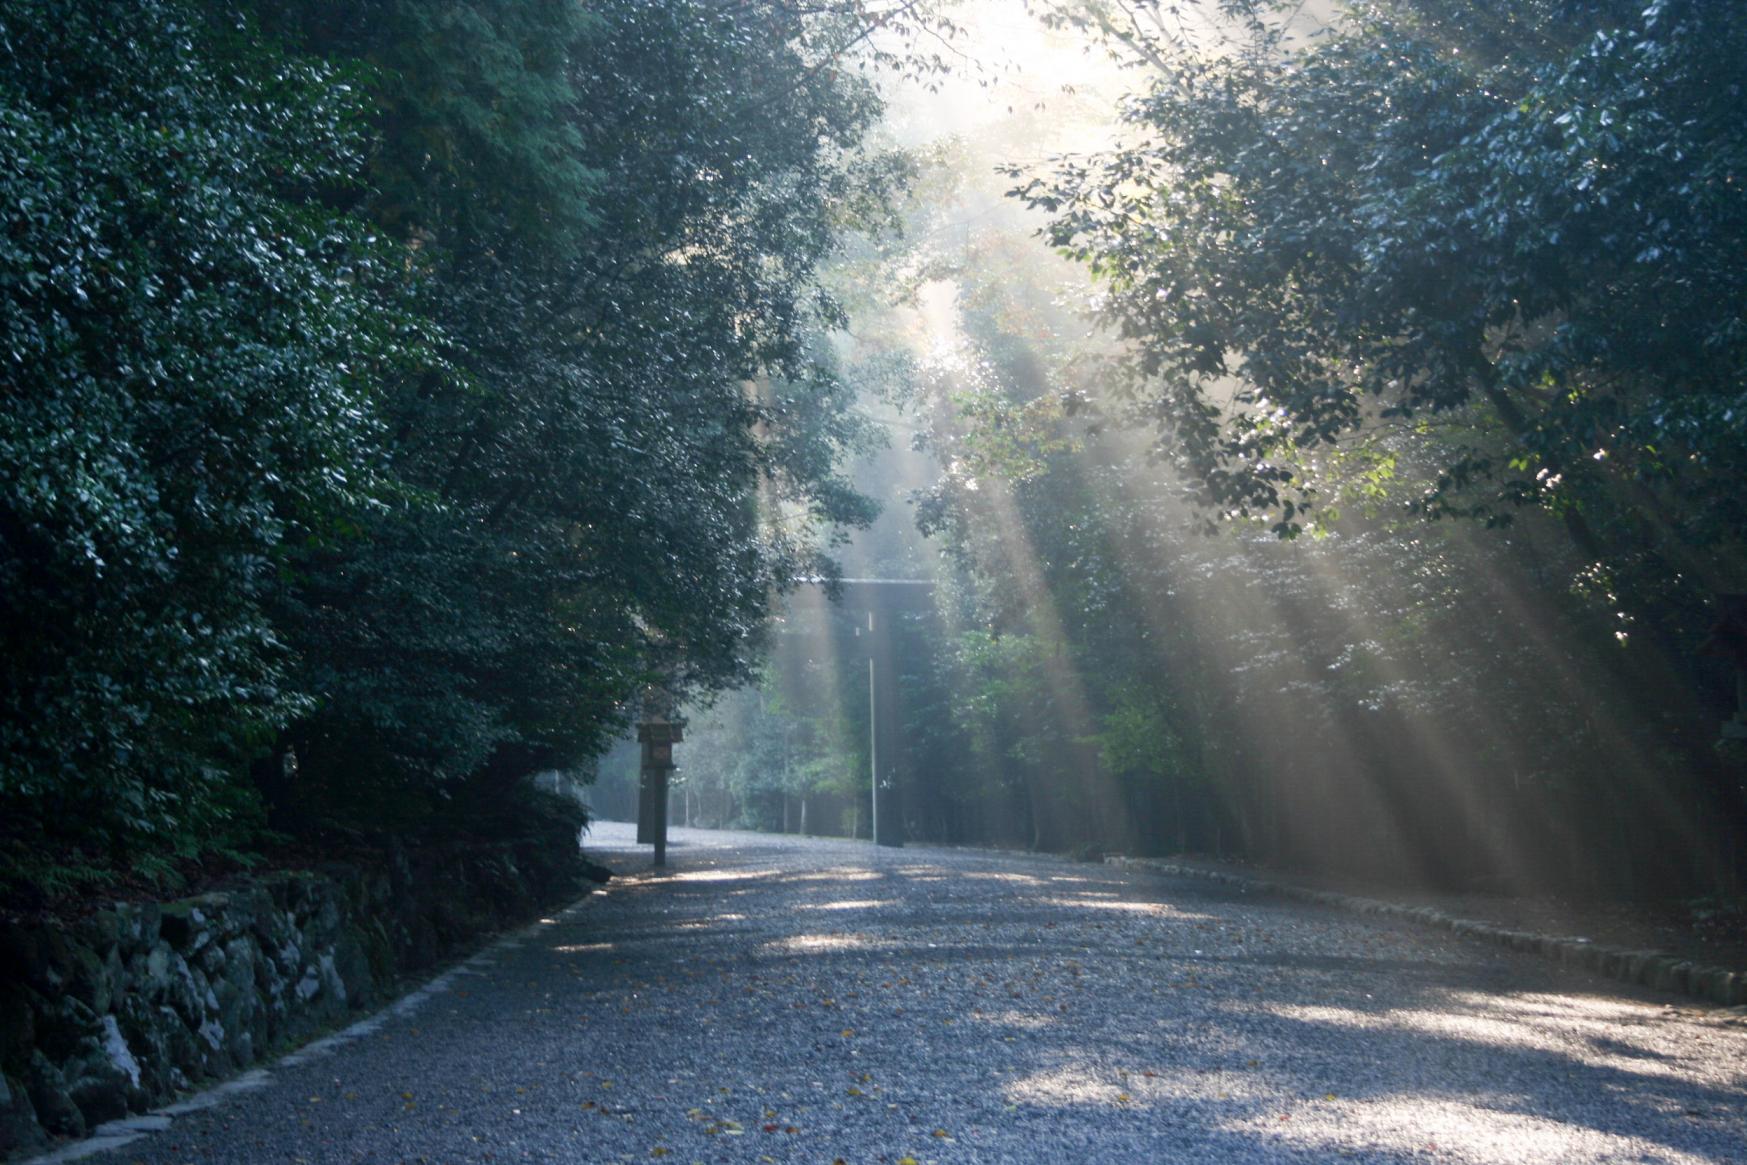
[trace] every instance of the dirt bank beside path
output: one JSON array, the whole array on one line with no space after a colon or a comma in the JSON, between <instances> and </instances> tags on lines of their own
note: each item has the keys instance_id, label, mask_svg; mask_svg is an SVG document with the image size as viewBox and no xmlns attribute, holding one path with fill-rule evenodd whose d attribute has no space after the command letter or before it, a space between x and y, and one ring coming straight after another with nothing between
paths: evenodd
<instances>
[{"instance_id":1,"label":"dirt bank beside path","mask_svg":"<svg viewBox=\"0 0 1747 1165\"><path fill-rule=\"evenodd\" d=\"M1747 1033L1575 970L1400 922L1244 894L1215 884L1018 856L675 830L670 869L653 872L622 827L602 826L589 848L622 874L601 894L476 965L465 984L327 1055L276 1071L271 1084L188 1116L115 1159L154 1165L182 1162L793 1162L886 1165L963 1162L1565 1161L1747 1162Z\"/></svg>"}]
</instances>

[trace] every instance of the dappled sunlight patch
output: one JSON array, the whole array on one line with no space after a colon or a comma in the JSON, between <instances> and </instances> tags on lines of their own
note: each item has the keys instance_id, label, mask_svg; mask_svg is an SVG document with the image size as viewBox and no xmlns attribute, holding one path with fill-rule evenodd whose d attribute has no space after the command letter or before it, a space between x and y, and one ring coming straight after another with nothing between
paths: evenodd
<instances>
[{"instance_id":1,"label":"dappled sunlight patch","mask_svg":"<svg viewBox=\"0 0 1747 1165\"><path fill-rule=\"evenodd\" d=\"M778 869L761 869L745 870L713 868L711 869L680 871L669 876L669 880L688 883L693 882L712 883L751 880L778 877L785 872Z\"/></svg>"},{"instance_id":2,"label":"dappled sunlight patch","mask_svg":"<svg viewBox=\"0 0 1747 1165\"><path fill-rule=\"evenodd\" d=\"M968 1022L1008 1028L1036 1031L1045 1029L1060 1022L1060 1016L1024 1012L1012 1009L995 1012L974 1011L963 1019Z\"/></svg>"},{"instance_id":3,"label":"dappled sunlight patch","mask_svg":"<svg viewBox=\"0 0 1747 1165\"><path fill-rule=\"evenodd\" d=\"M822 911L845 911L877 909L898 904L896 899L845 899L827 902L798 904L795 909Z\"/></svg>"},{"instance_id":4,"label":"dappled sunlight patch","mask_svg":"<svg viewBox=\"0 0 1747 1165\"><path fill-rule=\"evenodd\" d=\"M1116 900L1109 900L1092 896L1078 897L1052 896L1033 900L1038 904L1071 909L1086 909L1103 910L1153 916L1171 913L1170 908L1156 903ZM1185 914L1176 917L1193 917Z\"/></svg>"},{"instance_id":5,"label":"dappled sunlight patch","mask_svg":"<svg viewBox=\"0 0 1747 1165\"><path fill-rule=\"evenodd\" d=\"M1231 1104L1231 1115L1256 1112L1258 1106L1280 1098L1278 1083L1257 1070L1258 1061L1249 1059L1247 1068L1177 1070L1133 1064L1125 1066L1081 1063L1048 1072L1032 1074L1011 1082L1007 1087L1008 1102L1058 1108L1085 1105L1135 1107L1179 1103L1193 1104L1199 1111L1217 1115L1221 1104Z\"/></svg>"},{"instance_id":6,"label":"dappled sunlight patch","mask_svg":"<svg viewBox=\"0 0 1747 1165\"><path fill-rule=\"evenodd\" d=\"M1418 1009L1392 1009L1377 1011L1326 1005L1292 1004L1264 1005L1263 1009L1276 1016L1302 1023L1371 1031L1422 1033L1502 1047L1512 1046L1541 1048L1546 1040L1532 1029L1512 1020L1472 1013L1447 1013Z\"/></svg>"},{"instance_id":7,"label":"dappled sunlight patch","mask_svg":"<svg viewBox=\"0 0 1747 1165\"><path fill-rule=\"evenodd\" d=\"M1681 1151L1652 1138L1622 1135L1583 1125L1510 1110L1513 1101L1456 1100L1418 1094L1359 1101L1337 1097L1301 1102L1219 1125L1222 1129L1282 1141L1308 1150L1348 1148L1357 1142L1385 1152L1442 1157L1446 1152L1465 1161L1517 1165L1521 1162L1586 1160L1653 1161L1661 1165L1700 1165L1716 1158Z\"/></svg>"},{"instance_id":8,"label":"dappled sunlight patch","mask_svg":"<svg viewBox=\"0 0 1747 1165\"><path fill-rule=\"evenodd\" d=\"M556 945L551 949L557 953L571 955L611 952L617 949L617 945L612 942L596 942L592 943L567 944Z\"/></svg>"},{"instance_id":9,"label":"dappled sunlight patch","mask_svg":"<svg viewBox=\"0 0 1747 1165\"><path fill-rule=\"evenodd\" d=\"M890 941L875 939L867 935L855 933L830 933L797 935L764 943L761 949L793 953L810 954L857 950L891 949L898 945Z\"/></svg>"},{"instance_id":10,"label":"dappled sunlight patch","mask_svg":"<svg viewBox=\"0 0 1747 1165\"><path fill-rule=\"evenodd\" d=\"M1008 1102L1043 1107L1112 1106L1124 1103L1119 1097L1132 1094L1107 1073L1076 1065L1045 1072L1035 1073L1009 1083L1005 1089Z\"/></svg>"},{"instance_id":11,"label":"dappled sunlight patch","mask_svg":"<svg viewBox=\"0 0 1747 1165\"><path fill-rule=\"evenodd\" d=\"M746 921L747 915L736 912L725 912L705 917L678 920L669 924L675 929L707 929L721 923Z\"/></svg>"},{"instance_id":12,"label":"dappled sunlight patch","mask_svg":"<svg viewBox=\"0 0 1747 1165\"><path fill-rule=\"evenodd\" d=\"M854 882L879 880L887 876L881 872L854 866L839 866L824 870L806 873L790 873L783 880L791 882Z\"/></svg>"},{"instance_id":13,"label":"dappled sunlight patch","mask_svg":"<svg viewBox=\"0 0 1747 1165\"><path fill-rule=\"evenodd\" d=\"M1053 1108L1089 1106L1121 1109L1190 1102L1200 1111L1218 1113L1218 1105L1231 1103L1233 1114L1253 1112L1273 1094L1271 1083L1251 1072L1223 1071L1167 1071L1137 1066L1123 1067L1079 1063L1045 1072L1034 1073L1011 1081L1005 1089L1008 1103ZM1037 1019L1012 1012L984 1018L1008 1020L1021 1027L1038 1026Z\"/></svg>"},{"instance_id":14,"label":"dappled sunlight patch","mask_svg":"<svg viewBox=\"0 0 1747 1165\"><path fill-rule=\"evenodd\" d=\"M959 876L966 880L997 881L1016 885L1041 886L1046 885L1045 880L1035 876L1015 873L991 871L965 871Z\"/></svg>"},{"instance_id":15,"label":"dappled sunlight patch","mask_svg":"<svg viewBox=\"0 0 1747 1165\"><path fill-rule=\"evenodd\" d=\"M1567 1014L1549 1016L1483 1004L1466 1011L1443 1011L1418 1008L1369 1011L1323 1005L1276 1004L1264 1008L1274 1015L1304 1023L1361 1030L1435 1037L1476 1047L1566 1058L1585 1068L1610 1070L1636 1077L1655 1077L1683 1081L1691 1078L1696 1061L1667 1055L1634 1036L1631 1026L1622 1026L1613 1014L1617 1009L1597 1000L1599 1015L1585 1019L1577 1016L1586 1000L1542 997L1566 1007Z\"/></svg>"},{"instance_id":16,"label":"dappled sunlight patch","mask_svg":"<svg viewBox=\"0 0 1747 1165\"><path fill-rule=\"evenodd\" d=\"M1535 992L1522 992L1507 994L1490 994L1473 991L1455 991L1448 995L1449 1002L1476 1010L1506 1013L1522 1018L1552 1019L1610 1025L1640 1023L1658 1014L1655 1008L1626 1000Z\"/></svg>"}]
</instances>

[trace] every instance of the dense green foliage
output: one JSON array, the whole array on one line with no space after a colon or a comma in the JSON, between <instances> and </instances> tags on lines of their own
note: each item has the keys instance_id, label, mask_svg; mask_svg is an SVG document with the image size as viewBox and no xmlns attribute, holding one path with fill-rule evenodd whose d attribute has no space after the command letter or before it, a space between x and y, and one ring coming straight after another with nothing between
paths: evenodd
<instances>
[{"instance_id":1,"label":"dense green foliage","mask_svg":"<svg viewBox=\"0 0 1747 1165\"><path fill-rule=\"evenodd\" d=\"M536 768L580 763L610 740L638 688L658 673L707 691L749 675L771 590L824 570L831 531L871 513L836 466L865 433L816 335L842 318L817 276L847 231L879 227L904 161L863 147L881 103L849 59L874 29L913 21L915 6L704 3L312 0L281 4L25 0L0 15L5 403L0 429L0 879L9 885L195 855L236 842L250 826L258 781L278 826L303 831L327 822L457 829ZM883 42L874 59L926 69Z\"/></svg>"},{"instance_id":2,"label":"dense green foliage","mask_svg":"<svg viewBox=\"0 0 1747 1165\"><path fill-rule=\"evenodd\" d=\"M861 503L832 478L835 456L856 434L832 402L843 390L812 355L808 332L832 317L814 301L816 266L896 171L853 150L878 108L867 89L819 75L797 44L803 26L778 11L681 5L604 7L487 5L434 35L428 5L363 4L321 25L325 44L358 48L370 65L408 79L407 93L442 96L391 110L397 145L375 160L380 214L421 238L431 311L449 344L444 373L394 384L382 411L395 434L394 469L419 495L357 546L318 556L290 598L296 618L308 625L310 684L332 697L292 738L339 789L356 787L357 767L400 772L403 788L372 787L404 812L436 776L484 778L481 793L536 766L569 765L606 742L625 697L659 665L708 688L742 680L771 588L821 568L803 532L861 517ZM764 528L756 502L760 489L812 509L812 525ZM370 664L386 652L413 665L381 673ZM748 102L761 107L755 120L731 114Z\"/></svg>"},{"instance_id":3,"label":"dense green foliage","mask_svg":"<svg viewBox=\"0 0 1747 1165\"><path fill-rule=\"evenodd\" d=\"M1443 0L1361 3L1308 48L1285 44L1265 22L1229 53L1164 56L1156 41L1145 46L1165 64L1125 112L1132 143L1028 182L1023 196L1054 214L1050 237L1090 265L1108 287L1104 319L1129 342L1126 372L1214 507L1267 516L1290 534L1318 502L1317 454L1378 426L1466 409L1503 430L1439 452L1440 472L1421 504L1433 512L1499 513L1499 503L1535 502L1610 524L1603 541L1618 557L1641 548L1707 578L1706 559L1739 553L1744 414L1740 370L1747 355L1740 265L1720 260L1747 230L1739 178L1747 139L1734 108L1747 21L1736 8L1675 0L1648 5L1547 0L1493 12Z\"/></svg>"},{"instance_id":4,"label":"dense green foliage","mask_svg":"<svg viewBox=\"0 0 1747 1165\"><path fill-rule=\"evenodd\" d=\"M84 881L260 846L264 824L297 840L390 827L408 835L512 829L533 772L584 766L620 734L643 686L660 677L698 703L675 808L721 823L866 833L869 653L882 653L904 730L880 749L908 833L1069 849L1204 849L1463 880L1709 886L1741 856L1741 777L1711 747L1734 702L1728 662L1700 654L1716 592L1745 591L1747 136L1738 112L1747 15L1698 0L1363 0L1308 39L1309 5L1206 0L1212 24L1147 0L1035 0L1026 7L1131 64L1119 135L1096 153L995 177L991 161L1036 155L1025 134L938 146L931 167L883 148L877 71L937 84L944 63L915 46L953 27L917 0L282 0L17 0L0 23L0 891L26 901ZM933 609L895 612L878 647L855 610L771 624L772 595L834 571L843 531L873 522L872 485L916 483L918 524L940 550ZM931 557L884 529L852 550L855 574L915 577ZM898 407L915 448L850 467ZM860 244L909 216L913 249Z\"/></svg>"},{"instance_id":5,"label":"dense green foliage","mask_svg":"<svg viewBox=\"0 0 1747 1165\"><path fill-rule=\"evenodd\" d=\"M0 35L3 214L4 373L0 436L0 845L33 847L42 836L140 848L120 858L163 857L211 832L228 801L224 780L282 722L308 708L310 696L286 685L289 662L281 633L266 616L267 592L296 541L332 537L378 488L375 427L367 415L372 382L412 353L392 299L370 289L394 263L360 221L327 211L319 201L354 188L360 106L334 69L243 40L189 6L152 2L122 7L44 1L9 6Z\"/></svg>"}]
</instances>

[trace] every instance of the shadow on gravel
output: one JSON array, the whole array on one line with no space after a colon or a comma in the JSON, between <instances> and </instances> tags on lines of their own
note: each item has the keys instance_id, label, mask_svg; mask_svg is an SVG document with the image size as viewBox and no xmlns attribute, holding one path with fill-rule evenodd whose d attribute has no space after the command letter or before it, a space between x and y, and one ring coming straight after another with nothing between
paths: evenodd
<instances>
[{"instance_id":1,"label":"shadow on gravel","mask_svg":"<svg viewBox=\"0 0 1747 1165\"><path fill-rule=\"evenodd\" d=\"M1396 1009L1378 1016L1319 1008L1320 1014L1294 1013L1294 1004L1268 1005L1273 1042L1305 1048L1337 1046L1361 1032L1364 1060L1388 1070L1340 1072L1295 1072L1290 1062L1256 1069L1276 1087L1310 1096L1330 1094L1368 1114L1368 1123L1379 1124L1430 1108L1479 1129L1508 1130L1526 1159L1535 1159L1536 1131L1551 1137L1555 1127L1577 1126L1622 1139L1643 1138L1675 1150L1715 1152L1729 1143L1710 1141L1703 1126L1725 1120L1737 1125L1744 1115L1741 1091L1700 1086L1673 1073L1646 1070L1634 1061L1668 1059L1655 1053L1596 1048L1591 1056L1523 1046L1506 1021L1479 1014L1451 1020L1451 998L1429 999L1427 1010ZM1551 1113L1544 1098L1525 1091L1524 1082L1560 1078L1572 1102ZM1567 1021L1575 1024L1609 1022L1574 1009Z\"/></svg>"}]
</instances>

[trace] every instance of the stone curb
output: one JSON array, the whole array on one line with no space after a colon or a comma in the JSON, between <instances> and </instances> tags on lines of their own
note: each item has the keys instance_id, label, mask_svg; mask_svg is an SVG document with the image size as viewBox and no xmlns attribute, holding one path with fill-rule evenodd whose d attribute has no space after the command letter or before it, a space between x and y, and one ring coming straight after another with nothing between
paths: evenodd
<instances>
[{"instance_id":1,"label":"stone curb","mask_svg":"<svg viewBox=\"0 0 1747 1165\"><path fill-rule=\"evenodd\" d=\"M1747 1005L1747 973L1718 965L1698 963L1656 950L1632 950L1595 943L1585 939L1544 935L1456 917L1427 906L1415 906L1309 888L1293 884L1159 860L1112 855L1104 859L1107 865L1204 880L1366 914L1392 917L1437 928L1513 950L1536 954L1573 968L1579 968L1623 982L1684 995L1732 1008Z\"/></svg>"}]
</instances>

